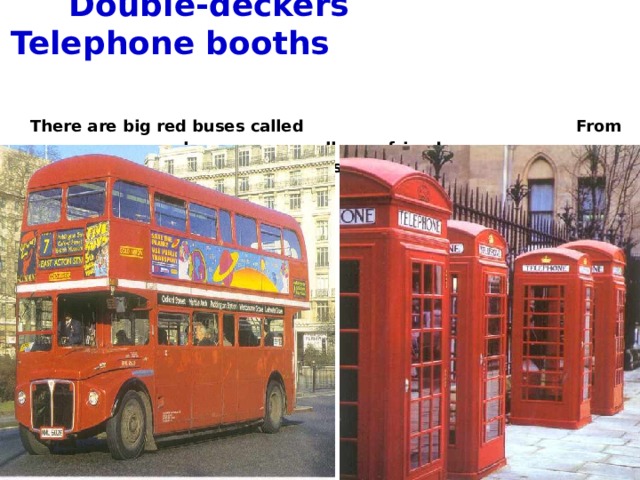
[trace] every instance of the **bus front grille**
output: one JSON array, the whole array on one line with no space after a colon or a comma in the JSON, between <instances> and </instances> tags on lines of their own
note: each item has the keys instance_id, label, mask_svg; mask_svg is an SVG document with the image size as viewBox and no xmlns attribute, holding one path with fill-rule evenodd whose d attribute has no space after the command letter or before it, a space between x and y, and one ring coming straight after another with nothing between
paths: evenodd
<instances>
[{"instance_id":1,"label":"bus front grille","mask_svg":"<svg viewBox=\"0 0 640 480\"><path fill-rule=\"evenodd\" d=\"M32 385L32 425L34 429L38 429L51 426L62 427L66 430L72 430L73 426L74 402L74 390L72 382L64 381L48 380L41 382L34 382Z\"/></svg>"}]
</instances>

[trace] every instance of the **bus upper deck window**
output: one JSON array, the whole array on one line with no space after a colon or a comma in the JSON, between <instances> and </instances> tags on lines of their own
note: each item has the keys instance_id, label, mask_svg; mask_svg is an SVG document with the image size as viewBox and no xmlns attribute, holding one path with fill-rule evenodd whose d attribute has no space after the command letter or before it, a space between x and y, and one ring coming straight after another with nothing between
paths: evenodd
<instances>
[{"instance_id":1,"label":"bus upper deck window","mask_svg":"<svg viewBox=\"0 0 640 480\"><path fill-rule=\"evenodd\" d=\"M220 235L223 241L227 243L232 243L232 238L231 217L229 212L221 209L219 213L220 217Z\"/></svg>"},{"instance_id":2,"label":"bus upper deck window","mask_svg":"<svg viewBox=\"0 0 640 480\"><path fill-rule=\"evenodd\" d=\"M251 218L236 214L235 218L236 236L236 241L239 245L258 249L257 248L258 243L256 225L256 220Z\"/></svg>"},{"instance_id":3,"label":"bus upper deck window","mask_svg":"<svg viewBox=\"0 0 640 480\"><path fill-rule=\"evenodd\" d=\"M148 192L146 187L136 185L121 181L118 181L114 184L112 198L112 213L117 217L148 223L150 219L150 205Z\"/></svg>"},{"instance_id":4,"label":"bus upper deck window","mask_svg":"<svg viewBox=\"0 0 640 480\"><path fill-rule=\"evenodd\" d=\"M70 186L68 190L67 199L67 219L73 220L100 216L104 214L105 198L105 182L95 182Z\"/></svg>"},{"instance_id":5,"label":"bus upper deck window","mask_svg":"<svg viewBox=\"0 0 640 480\"><path fill-rule=\"evenodd\" d=\"M273 253L280 254L282 253L282 245L281 232L280 228L275 227L267 224L261 224L260 231L261 229L261 244L262 250Z\"/></svg>"},{"instance_id":6,"label":"bus upper deck window","mask_svg":"<svg viewBox=\"0 0 640 480\"><path fill-rule=\"evenodd\" d=\"M62 188L54 188L52 189L35 192L30 193L28 197L28 225L37 225L56 222L60 221L61 212Z\"/></svg>"},{"instance_id":7,"label":"bus upper deck window","mask_svg":"<svg viewBox=\"0 0 640 480\"><path fill-rule=\"evenodd\" d=\"M191 233L209 238L216 238L217 224L217 214L216 210L192 203L189 208L189 217Z\"/></svg>"},{"instance_id":8,"label":"bus upper deck window","mask_svg":"<svg viewBox=\"0 0 640 480\"><path fill-rule=\"evenodd\" d=\"M291 230L285 229L284 232L284 237L285 255L292 258L301 259L302 257L300 243L296 233Z\"/></svg>"},{"instance_id":9,"label":"bus upper deck window","mask_svg":"<svg viewBox=\"0 0 640 480\"><path fill-rule=\"evenodd\" d=\"M157 225L181 231L186 231L186 205L184 201L175 198L160 194L156 194L154 198L154 208L155 220Z\"/></svg>"}]
</instances>

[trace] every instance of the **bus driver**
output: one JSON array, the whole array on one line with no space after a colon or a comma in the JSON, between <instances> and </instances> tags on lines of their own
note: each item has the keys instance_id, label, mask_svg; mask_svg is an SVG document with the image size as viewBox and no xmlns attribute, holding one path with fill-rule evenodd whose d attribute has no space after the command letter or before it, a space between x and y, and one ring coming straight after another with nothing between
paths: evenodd
<instances>
[{"instance_id":1,"label":"bus driver","mask_svg":"<svg viewBox=\"0 0 640 480\"><path fill-rule=\"evenodd\" d=\"M58 324L58 343L61 345L82 345L82 327L80 322L72 317L70 313L66 312L64 315L64 322Z\"/></svg>"}]
</instances>

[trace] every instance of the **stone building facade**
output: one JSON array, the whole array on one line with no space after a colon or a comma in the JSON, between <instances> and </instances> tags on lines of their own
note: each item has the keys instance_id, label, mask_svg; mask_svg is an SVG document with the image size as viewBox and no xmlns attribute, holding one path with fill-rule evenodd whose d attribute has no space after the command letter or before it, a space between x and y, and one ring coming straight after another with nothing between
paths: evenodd
<instances>
[{"instance_id":1,"label":"stone building facade","mask_svg":"<svg viewBox=\"0 0 640 480\"><path fill-rule=\"evenodd\" d=\"M0 146L0 355L15 355L16 329L15 307L16 303L15 294L20 236L22 217L26 188L29 179L33 172L49 162L20 151Z\"/></svg>"},{"instance_id":2,"label":"stone building facade","mask_svg":"<svg viewBox=\"0 0 640 480\"><path fill-rule=\"evenodd\" d=\"M337 211L334 168L335 160L335 147L320 145L239 145L235 146L188 146L180 147L160 146L158 154L150 153L144 161L147 166L293 216L301 224L305 239L309 260L311 310L302 313L295 323L298 359L302 360L302 352L310 345L317 350L333 352L335 339L335 293L337 273L337 265L332 269L331 260L338 257L337 229L334 225L332 213Z\"/></svg>"}]
</instances>

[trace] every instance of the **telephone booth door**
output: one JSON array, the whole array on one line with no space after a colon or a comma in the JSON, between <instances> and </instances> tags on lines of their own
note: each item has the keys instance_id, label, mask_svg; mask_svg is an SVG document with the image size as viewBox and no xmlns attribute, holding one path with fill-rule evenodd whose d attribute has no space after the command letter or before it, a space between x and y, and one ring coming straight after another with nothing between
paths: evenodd
<instances>
[{"instance_id":1,"label":"telephone booth door","mask_svg":"<svg viewBox=\"0 0 640 480\"><path fill-rule=\"evenodd\" d=\"M358 422L371 411L370 399L375 398L369 385L363 380L371 377L372 373L369 369L372 362L369 356L372 351L369 347L371 340L367 337L373 332L365 327L367 319L371 318L371 308L373 307L371 258L374 250L372 245L356 247L342 247L340 265L340 373L340 470L342 478L376 478L369 472L370 468L376 468L375 461L369 454L367 440L367 428Z\"/></svg>"},{"instance_id":2,"label":"telephone booth door","mask_svg":"<svg viewBox=\"0 0 640 480\"><path fill-rule=\"evenodd\" d=\"M408 449L404 455L408 464L409 478L443 478L442 465L447 444L446 440L445 417L447 398L446 378L448 349L445 343L448 312L447 306L443 303L447 296L444 291L446 264L431 255L422 255L412 252L411 266L410 309L411 313L410 336L411 355L406 357L406 363L408 384L405 383L408 406L408 414L405 418L405 438L408 442Z\"/></svg>"},{"instance_id":3,"label":"telephone booth door","mask_svg":"<svg viewBox=\"0 0 640 480\"><path fill-rule=\"evenodd\" d=\"M591 421L590 401L591 397L592 358L593 281L591 274L591 262L587 254L564 248L539 249L522 255L515 260L512 354L512 386L511 423L518 424L578 429Z\"/></svg>"},{"instance_id":4,"label":"telephone booth door","mask_svg":"<svg viewBox=\"0 0 640 480\"><path fill-rule=\"evenodd\" d=\"M451 212L451 203L441 187L430 177L408 167L380 160L364 159L350 159L341 161L340 215L340 478L379 479L446 479L446 431L449 336L449 297L447 284L449 243L446 236L446 222Z\"/></svg>"},{"instance_id":5,"label":"telephone booth door","mask_svg":"<svg viewBox=\"0 0 640 480\"><path fill-rule=\"evenodd\" d=\"M600 415L613 415L623 410L624 366L624 333L626 284L624 276L625 256L622 249L604 242L592 240L578 240L561 246L588 254L591 258L595 292L593 340L593 352L595 359L593 370L593 380L591 406L592 413Z\"/></svg>"},{"instance_id":6,"label":"telephone booth door","mask_svg":"<svg viewBox=\"0 0 640 480\"><path fill-rule=\"evenodd\" d=\"M474 223L450 220L448 224L448 236L450 241L451 335L451 372L448 459L448 474L451 479L462 478L477 479L485 476L506 464L505 451L506 348L508 273L506 262L507 245L503 237L496 231Z\"/></svg>"}]
</instances>

